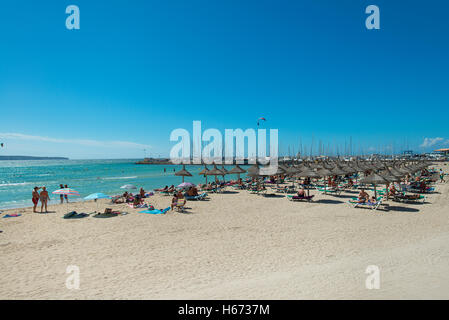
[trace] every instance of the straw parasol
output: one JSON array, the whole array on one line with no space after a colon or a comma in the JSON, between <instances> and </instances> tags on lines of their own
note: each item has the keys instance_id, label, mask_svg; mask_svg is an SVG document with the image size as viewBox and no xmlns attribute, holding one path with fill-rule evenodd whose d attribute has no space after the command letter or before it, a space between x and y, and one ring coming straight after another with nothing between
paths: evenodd
<instances>
[{"instance_id":1,"label":"straw parasol","mask_svg":"<svg viewBox=\"0 0 449 320\"><path fill-rule=\"evenodd\" d=\"M215 177L216 181L217 180L217 176L222 175L226 174L225 173L219 169L217 168L216 164L214 164L214 168L210 170L205 174L210 175L216 176Z\"/></svg>"},{"instance_id":2,"label":"straw parasol","mask_svg":"<svg viewBox=\"0 0 449 320\"><path fill-rule=\"evenodd\" d=\"M182 176L182 182L184 182L184 177L188 176L192 176L192 174L185 169L185 165L182 166L184 167L180 170L176 172L175 171L175 176Z\"/></svg>"},{"instance_id":3,"label":"straw parasol","mask_svg":"<svg viewBox=\"0 0 449 320\"><path fill-rule=\"evenodd\" d=\"M235 167L228 171L228 174L236 174L238 175L238 179L240 179L240 174L246 173L247 172L243 169L237 164Z\"/></svg>"},{"instance_id":4,"label":"straw parasol","mask_svg":"<svg viewBox=\"0 0 449 320\"><path fill-rule=\"evenodd\" d=\"M366 177L362 178L361 181L362 183L373 184L374 186L375 197L377 200L377 194L376 185L381 184L387 184L391 181L389 181L383 176L374 172L372 173Z\"/></svg>"},{"instance_id":5,"label":"straw parasol","mask_svg":"<svg viewBox=\"0 0 449 320\"><path fill-rule=\"evenodd\" d=\"M204 176L206 180L206 185L207 183L207 174L209 171L209 170L206 166L205 164L203 171L202 169L199 173L199 175L203 175Z\"/></svg>"}]
</instances>

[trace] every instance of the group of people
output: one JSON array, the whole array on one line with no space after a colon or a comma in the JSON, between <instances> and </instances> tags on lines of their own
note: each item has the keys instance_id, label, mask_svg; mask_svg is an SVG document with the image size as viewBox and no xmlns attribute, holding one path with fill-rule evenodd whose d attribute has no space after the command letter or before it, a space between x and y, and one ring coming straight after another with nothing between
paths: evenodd
<instances>
[{"instance_id":1,"label":"group of people","mask_svg":"<svg viewBox=\"0 0 449 320\"><path fill-rule=\"evenodd\" d=\"M43 213L45 208L45 213L49 212L48 211L47 206L49 201L51 200L45 186L41 187L34 187L32 192L33 212L36 213L37 211L37 206L40 200L41 204L41 208L40 212ZM64 198L68 204L68 196L66 195L61 194L60 197L60 201L61 205L64 202ZM59 184L61 189L68 188L68 185ZM38 190L42 189L40 192Z\"/></svg>"},{"instance_id":2,"label":"group of people","mask_svg":"<svg viewBox=\"0 0 449 320\"><path fill-rule=\"evenodd\" d=\"M140 188L139 193L135 195L132 193L124 192L121 196L113 197L112 202L116 204L125 203L131 203L135 205L143 204L144 200L142 199L146 198L147 194L145 190L142 188Z\"/></svg>"}]
</instances>

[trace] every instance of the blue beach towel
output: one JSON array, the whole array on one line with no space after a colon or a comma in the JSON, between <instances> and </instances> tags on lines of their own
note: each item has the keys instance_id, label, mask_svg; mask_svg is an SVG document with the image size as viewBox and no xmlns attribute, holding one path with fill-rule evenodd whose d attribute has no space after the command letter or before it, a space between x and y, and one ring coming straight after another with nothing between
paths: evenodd
<instances>
[{"instance_id":1,"label":"blue beach towel","mask_svg":"<svg viewBox=\"0 0 449 320\"><path fill-rule=\"evenodd\" d=\"M165 208L167 209L160 210L154 209L156 210L148 210L140 211L140 213L155 214L165 214L169 209L170 211L170 207Z\"/></svg>"},{"instance_id":2,"label":"blue beach towel","mask_svg":"<svg viewBox=\"0 0 449 320\"><path fill-rule=\"evenodd\" d=\"M11 214L13 215L5 214L7 215L3 216L3 218L7 218L18 217L22 215L20 214Z\"/></svg>"}]
</instances>

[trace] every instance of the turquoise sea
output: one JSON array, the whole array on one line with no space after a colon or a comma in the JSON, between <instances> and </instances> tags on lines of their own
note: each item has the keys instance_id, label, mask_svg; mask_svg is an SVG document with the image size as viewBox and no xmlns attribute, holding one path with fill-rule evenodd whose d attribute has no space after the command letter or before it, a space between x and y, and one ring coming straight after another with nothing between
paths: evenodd
<instances>
[{"instance_id":1,"label":"turquoise sea","mask_svg":"<svg viewBox=\"0 0 449 320\"><path fill-rule=\"evenodd\" d=\"M80 193L80 197L70 197L71 201L81 201L83 197L96 192L101 192L111 195L122 193L121 185L132 184L139 188L143 187L146 191L172 184L177 185L182 182L182 177L174 176L174 171L180 170L182 166L172 165L135 165L136 159L129 160L54 160L0 161L0 210L11 208L27 207L32 206L31 197L32 189L36 186L46 186L50 193L51 203L59 203L59 195L52 195L51 192L59 189L59 184L66 184ZM185 181L195 183L204 182L204 177L197 174L204 168L200 166L187 166L186 169L194 176L185 178ZM226 176L226 180L236 179L235 175ZM228 170L231 166L225 166Z\"/></svg>"}]
</instances>

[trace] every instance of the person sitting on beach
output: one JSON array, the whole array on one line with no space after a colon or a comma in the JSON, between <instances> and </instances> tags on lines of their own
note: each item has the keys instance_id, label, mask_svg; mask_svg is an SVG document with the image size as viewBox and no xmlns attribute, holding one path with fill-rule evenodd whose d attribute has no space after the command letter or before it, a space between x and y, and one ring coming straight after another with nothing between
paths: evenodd
<instances>
[{"instance_id":1,"label":"person sitting on beach","mask_svg":"<svg viewBox=\"0 0 449 320\"><path fill-rule=\"evenodd\" d=\"M38 193L39 188L38 187L34 187L33 191L32 192L33 211L33 212L37 212L36 209L37 205L39 201L40 196L39 195L39 191Z\"/></svg>"},{"instance_id":2,"label":"person sitting on beach","mask_svg":"<svg viewBox=\"0 0 449 320\"><path fill-rule=\"evenodd\" d=\"M393 183L389 189L388 196L395 196L397 192L397 190L394 185Z\"/></svg>"},{"instance_id":3,"label":"person sitting on beach","mask_svg":"<svg viewBox=\"0 0 449 320\"><path fill-rule=\"evenodd\" d=\"M145 198L145 190L142 188L140 188L140 196L141 198Z\"/></svg>"},{"instance_id":4,"label":"person sitting on beach","mask_svg":"<svg viewBox=\"0 0 449 320\"><path fill-rule=\"evenodd\" d=\"M184 199L184 196L182 192L180 191L178 191L177 196L178 199Z\"/></svg>"},{"instance_id":5,"label":"person sitting on beach","mask_svg":"<svg viewBox=\"0 0 449 320\"><path fill-rule=\"evenodd\" d=\"M174 207L176 207L178 199L178 194L175 193L173 196L171 205L171 209L172 211Z\"/></svg>"},{"instance_id":6,"label":"person sitting on beach","mask_svg":"<svg viewBox=\"0 0 449 320\"><path fill-rule=\"evenodd\" d=\"M168 190L168 186L167 185L163 188L155 189L155 191L164 192Z\"/></svg>"},{"instance_id":7,"label":"person sitting on beach","mask_svg":"<svg viewBox=\"0 0 449 320\"><path fill-rule=\"evenodd\" d=\"M302 188L297 192L297 196L303 198L306 196L305 191L305 190L306 189Z\"/></svg>"},{"instance_id":8,"label":"person sitting on beach","mask_svg":"<svg viewBox=\"0 0 449 320\"><path fill-rule=\"evenodd\" d=\"M45 208L45 213L47 213L48 212L47 207L48 200L50 200L48 192L46 189L46 187L42 187L42 190L39 195L39 198L41 202L41 214L43 211L44 206Z\"/></svg>"},{"instance_id":9,"label":"person sitting on beach","mask_svg":"<svg viewBox=\"0 0 449 320\"><path fill-rule=\"evenodd\" d=\"M191 187L187 190L186 194L187 196L192 197L194 196L193 187Z\"/></svg>"},{"instance_id":10,"label":"person sitting on beach","mask_svg":"<svg viewBox=\"0 0 449 320\"><path fill-rule=\"evenodd\" d=\"M375 197L373 196L368 200L368 204L369 204L373 205L377 203L377 201Z\"/></svg>"},{"instance_id":11,"label":"person sitting on beach","mask_svg":"<svg viewBox=\"0 0 449 320\"><path fill-rule=\"evenodd\" d=\"M361 189L361 190L358 196L358 203L365 203L369 200L369 196L368 193L366 193L364 189Z\"/></svg>"},{"instance_id":12,"label":"person sitting on beach","mask_svg":"<svg viewBox=\"0 0 449 320\"><path fill-rule=\"evenodd\" d=\"M426 188L426 183L423 181L422 180L419 186L421 194L422 193L423 193L425 192L427 187Z\"/></svg>"}]
</instances>

